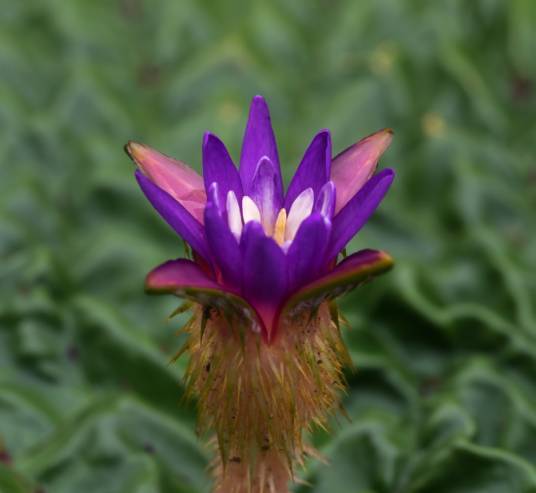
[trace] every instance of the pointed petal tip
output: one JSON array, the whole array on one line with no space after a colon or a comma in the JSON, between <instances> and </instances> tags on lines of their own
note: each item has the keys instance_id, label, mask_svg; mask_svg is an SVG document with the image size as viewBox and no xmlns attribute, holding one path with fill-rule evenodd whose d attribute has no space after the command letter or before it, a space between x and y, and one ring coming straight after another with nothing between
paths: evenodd
<instances>
[{"instance_id":1,"label":"pointed petal tip","mask_svg":"<svg viewBox=\"0 0 536 493\"><path fill-rule=\"evenodd\" d=\"M330 161L331 161L331 148L332 142L331 133L329 129L325 128L325 129L320 130L317 135L318 135L323 139L323 143L326 148L326 159ZM328 168L328 172L329 174L329 170Z\"/></svg>"},{"instance_id":2,"label":"pointed petal tip","mask_svg":"<svg viewBox=\"0 0 536 493\"><path fill-rule=\"evenodd\" d=\"M264 114L269 116L269 107L267 102L265 98L261 95L256 95L251 99L250 108L250 115L254 112Z\"/></svg>"},{"instance_id":3,"label":"pointed petal tip","mask_svg":"<svg viewBox=\"0 0 536 493\"><path fill-rule=\"evenodd\" d=\"M123 147L125 152L134 163L139 167L139 161L143 154L146 147L144 144L138 143L134 141L128 141Z\"/></svg>"},{"instance_id":4,"label":"pointed petal tip","mask_svg":"<svg viewBox=\"0 0 536 493\"><path fill-rule=\"evenodd\" d=\"M240 158L240 174L244 191L246 194L250 192L252 181L260 158L264 155L268 156L277 168L277 173L278 189L283 189L281 173L279 167L279 157L275 137L271 123L270 111L266 102L262 96L255 96L251 102L250 108L243 140Z\"/></svg>"},{"instance_id":5,"label":"pointed petal tip","mask_svg":"<svg viewBox=\"0 0 536 493\"><path fill-rule=\"evenodd\" d=\"M395 263L391 255L385 251L381 250L365 249L357 252L349 256L340 262L335 268L333 272L340 271L344 272L347 268L355 265L361 267L369 265L373 265L381 270L389 268Z\"/></svg>"},{"instance_id":6,"label":"pointed petal tip","mask_svg":"<svg viewBox=\"0 0 536 493\"><path fill-rule=\"evenodd\" d=\"M263 95L258 94L252 97L252 105L253 103L260 104L265 104L266 106L266 101Z\"/></svg>"},{"instance_id":7,"label":"pointed petal tip","mask_svg":"<svg viewBox=\"0 0 536 493\"><path fill-rule=\"evenodd\" d=\"M164 166L170 163L176 164L179 163L184 167L189 169L186 165L172 158L165 155L145 144L130 140L123 147L125 152L136 165L145 172L147 172L152 169L157 165Z\"/></svg>"},{"instance_id":8,"label":"pointed petal tip","mask_svg":"<svg viewBox=\"0 0 536 493\"><path fill-rule=\"evenodd\" d=\"M218 143L223 144L223 141L215 134L208 130L204 132L203 137L203 148L207 145L212 141L214 141Z\"/></svg>"},{"instance_id":9,"label":"pointed petal tip","mask_svg":"<svg viewBox=\"0 0 536 493\"><path fill-rule=\"evenodd\" d=\"M131 148L134 143L135 146L135 143L131 141L128 141L123 147L124 152L132 159L132 155Z\"/></svg>"},{"instance_id":10,"label":"pointed petal tip","mask_svg":"<svg viewBox=\"0 0 536 493\"><path fill-rule=\"evenodd\" d=\"M251 100L249 111L250 116L255 115L265 117L270 120L270 111L269 106L264 96L260 95L255 95Z\"/></svg>"},{"instance_id":11,"label":"pointed petal tip","mask_svg":"<svg viewBox=\"0 0 536 493\"><path fill-rule=\"evenodd\" d=\"M316 141L321 143L321 144L326 146L329 147L331 146L331 131L327 128L323 128L318 131L313 138L311 142L312 143ZM329 157L331 158L331 154Z\"/></svg>"},{"instance_id":12,"label":"pointed petal tip","mask_svg":"<svg viewBox=\"0 0 536 493\"><path fill-rule=\"evenodd\" d=\"M217 135L210 131L205 131L203 135L202 149L204 153L211 150L216 151L220 153L228 153L227 149L224 142Z\"/></svg>"},{"instance_id":13,"label":"pointed petal tip","mask_svg":"<svg viewBox=\"0 0 536 493\"><path fill-rule=\"evenodd\" d=\"M338 278L345 281L357 275L366 274L362 280L366 280L390 270L394 265L394 258L388 253L381 250L365 249L351 255L338 264L332 272L334 279Z\"/></svg>"},{"instance_id":14,"label":"pointed petal tip","mask_svg":"<svg viewBox=\"0 0 536 493\"><path fill-rule=\"evenodd\" d=\"M144 289L147 294L161 294L172 293L176 290L177 284L174 273L175 270L180 261L170 260L153 269L145 276Z\"/></svg>"},{"instance_id":15,"label":"pointed petal tip","mask_svg":"<svg viewBox=\"0 0 536 493\"><path fill-rule=\"evenodd\" d=\"M293 203L302 191L310 187L314 192L315 197L318 195L321 189L329 179L331 166L331 134L329 129L323 129L316 133L307 148L298 167L295 172L287 189L285 197L285 207L288 211Z\"/></svg>"},{"instance_id":16,"label":"pointed petal tip","mask_svg":"<svg viewBox=\"0 0 536 493\"><path fill-rule=\"evenodd\" d=\"M389 178L391 182L392 182L396 174L395 170L392 168L385 168L379 173L377 174L379 175L383 175L382 179Z\"/></svg>"},{"instance_id":17,"label":"pointed petal tip","mask_svg":"<svg viewBox=\"0 0 536 493\"><path fill-rule=\"evenodd\" d=\"M393 130L389 128L385 128L374 133L360 140L340 153L333 159L331 169L331 178L335 183L337 190L337 200L335 213L338 213L365 184L374 174L377 168L379 159L391 143L393 135Z\"/></svg>"},{"instance_id":18,"label":"pointed petal tip","mask_svg":"<svg viewBox=\"0 0 536 493\"><path fill-rule=\"evenodd\" d=\"M180 201L185 200L184 206L189 210L202 207L206 200L202 177L194 170L182 162L167 156L144 144L141 144L130 140L124 147L125 151L141 172L155 184Z\"/></svg>"},{"instance_id":19,"label":"pointed petal tip","mask_svg":"<svg viewBox=\"0 0 536 493\"><path fill-rule=\"evenodd\" d=\"M390 144L394 135L393 129L389 128L385 128L375 132L360 140L356 145L367 142L373 142L375 146L377 146L380 153L384 152Z\"/></svg>"},{"instance_id":20,"label":"pointed petal tip","mask_svg":"<svg viewBox=\"0 0 536 493\"><path fill-rule=\"evenodd\" d=\"M213 182L217 182L220 194L219 201L224 205L228 191L233 190L238 197L241 198L243 191L239 173L224 143L216 134L206 131L203 139L202 154L203 180L206 191L208 190Z\"/></svg>"},{"instance_id":21,"label":"pointed petal tip","mask_svg":"<svg viewBox=\"0 0 536 493\"><path fill-rule=\"evenodd\" d=\"M167 261L153 269L146 275L145 282L145 292L149 294L177 294L183 291L194 290L199 290L212 291L224 289L206 275L196 263L186 259L177 259Z\"/></svg>"},{"instance_id":22,"label":"pointed petal tip","mask_svg":"<svg viewBox=\"0 0 536 493\"><path fill-rule=\"evenodd\" d=\"M395 133L393 129L389 127L386 127L370 134L364 137L358 141L355 145L368 141L374 140L378 142L385 141L385 149L389 145Z\"/></svg>"},{"instance_id":23,"label":"pointed petal tip","mask_svg":"<svg viewBox=\"0 0 536 493\"><path fill-rule=\"evenodd\" d=\"M165 294L172 293L174 290L172 286L163 284L160 282L157 275L156 276L153 270L146 275L144 285L144 292L147 294Z\"/></svg>"},{"instance_id":24,"label":"pointed petal tip","mask_svg":"<svg viewBox=\"0 0 536 493\"><path fill-rule=\"evenodd\" d=\"M394 265L394 260L392 256L388 253L381 250L377 252L378 258L378 262L387 270L393 267Z\"/></svg>"},{"instance_id":25,"label":"pointed petal tip","mask_svg":"<svg viewBox=\"0 0 536 493\"><path fill-rule=\"evenodd\" d=\"M392 141L394 135L394 131L390 128L385 128L380 130L361 140L357 145L362 144L367 144L371 146L371 151L376 153L377 159L385 152L390 145Z\"/></svg>"}]
</instances>

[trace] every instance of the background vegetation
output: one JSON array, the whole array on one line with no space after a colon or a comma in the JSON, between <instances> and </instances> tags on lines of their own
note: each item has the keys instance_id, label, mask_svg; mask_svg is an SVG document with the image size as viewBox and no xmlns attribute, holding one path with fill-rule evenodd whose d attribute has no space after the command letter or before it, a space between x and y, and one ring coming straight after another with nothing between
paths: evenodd
<instances>
[{"instance_id":1,"label":"background vegetation","mask_svg":"<svg viewBox=\"0 0 536 493\"><path fill-rule=\"evenodd\" d=\"M194 436L194 405L180 404L183 363L167 364L181 342L174 334L180 323L165 318L176 306L174 299L145 297L142 287L145 273L161 261L182 255L182 244L155 214L134 184L133 167L121 149L128 139L139 140L199 167L202 131L209 129L222 136L237 159L250 97L260 92L269 100L287 178L316 130L330 127L337 151L381 127L393 127L397 135L381 163L395 167L398 175L391 193L350 250L366 246L389 250L398 262L395 271L348 296L342 305L352 327L345 333L357 371L348 373L350 388L344 402L352 421L334 422L332 433L313 437L332 465L309 463L299 493L511 493L536 491L536 247L535 238L536 194L536 3L532 0L362 0L215 2L211 0L0 0L0 492L207 493L209 452Z\"/></svg>"}]
</instances>

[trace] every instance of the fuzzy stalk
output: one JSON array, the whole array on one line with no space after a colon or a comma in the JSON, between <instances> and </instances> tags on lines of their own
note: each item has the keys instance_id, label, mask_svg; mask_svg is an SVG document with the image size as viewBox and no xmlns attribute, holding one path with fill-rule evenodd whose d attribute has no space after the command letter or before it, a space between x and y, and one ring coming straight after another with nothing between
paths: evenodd
<instances>
[{"instance_id":1,"label":"fuzzy stalk","mask_svg":"<svg viewBox=\"0 0 536 493\"><path fill-rule=\"evenodd\" d=\"M245 317L231 317L216 308L198 307L184 329L190 335L183 350L190 354L190 362L186 373L187 395L196 398L198 403L198 434L213 434L218 451L213 467L216 493L287 493L289 483L295 479L295 467L303 465L304 457L315 453L307 444L303 437L315 426L325 427L330 414L339 408L339 396L345 385L342 369L350 360L340 336L338 320L326 301L314 311L303 310L286 316L280 323L277 336L268 344Z\"/></svg>"}]
</instances>

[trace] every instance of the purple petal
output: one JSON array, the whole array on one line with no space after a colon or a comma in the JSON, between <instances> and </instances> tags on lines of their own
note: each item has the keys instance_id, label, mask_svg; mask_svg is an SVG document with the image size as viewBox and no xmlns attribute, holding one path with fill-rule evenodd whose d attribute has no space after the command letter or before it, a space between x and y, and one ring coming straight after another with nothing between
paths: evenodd
<instances>
[{"instance_id":1,"label":"purple petal","mask_svg":"<svg viewBox=\"0 0 536 493\"><path fill-rule=\"evenodd\" d=\"M290 290L294 290L300 287L319 276L325 266L324 264L325 254L328 244L330 236L331 224L318 212L312 214L306 219L301 224L296 235L287 252L287 259L289 274L289 286Z\"/></svg>"},{"instance_id":2,"label":"purple petal","mask_svg":"<svg viewBox=\"0 0 536 493\"><path fill-rule=\"evenodd\" d=\"M329 260L336 257L339 253L366 222L376 209L387 192L394 178L394 171L391 169L385 169L370 179L361 189L334 218L331 239L326 258Z\"/></svg>"},{"instance_id":3,"label":"purple petal","mask_svg":"<svg viewBox=\"0 0 536 493\"><path fill-rule=\"evenodd\" d=\"M335 184L337 191L336 213L342 209L349 201L373 175L376 169L379 158L388 147L392 139L393 131L390 129L383 129L361 140L336 156L333 160L331 168L331 179Z\"/></svg>"},{"instance_id":4,"label":"purple petal","mask_svg":"<svg viewBox=\"0 0 536 493\"><path fill-rule=\"evenodd\" d=\"M314 207L314 211L320 213L327 219L331 221L334 214L335 205L336 201L336 189L334 183L331 181L329 181L321 188L316 199Z\"/></svg>"},{"instance_id":5,"label":"purple petal","mask_svg":"<svg viewBox=\"0 0 536 493\"><path fill-rule=\"evenodd\" d=\"M178 201L197 219L203 223L203 211L206 201L206 196L203 184L203 178L192 169L180 161L173 159L158 152L145 145L130 141L125 147L126 152L142 171L152 182L165 191Z\"/></svg>"},{"instance_id":6,"label":"purple petal","mask_svg":"<svg viewBox=\"0 0 536 493\"><path fill-rule=\"evenodd\" d=\"M259 223L252 221L245 225L241 240L241 248L243 252L243 295L255 308L263 321L268 340L276 322L278 309L287 291L287 267L286 256L282 250L272 238L265 235L262 227Z\"/></svg>"},{"instance_id":7,"label":"purple petal","mask_svg":"<svg viewBox=\"0 0 536 493\"><path fill-rule=\"evenodd\" d=\"M223 142L216 135L206 132L203 142L203 176L206 191L214 181L218 184L221 204L225 204L228 191L230 190L234 191L238 200L241 201L242 195L242 186L239 174Z\"/></svg>"},{"instance_id":8,"label":"purple petal","mask_svg":"<svg viewBox=\"0 0 536 493\"><path fill-rule=\"evenodd\" d=\"M269 110L267 104L262 96L255 96L252 101L250 108L249 116L244 136L240 162L240 176L242 181L244 193L249 194L257 167L259 160L264 156L268 157L274 164L277 172L278 188L283 188L278 154L275 138L271 124Z\"/></svg>"},{"instance_id":9,"label":"purple petal","mask_svg":"<svg viewBox=\"0 0 536 493\"><path fill-rule=\"evenodd\" d=\"M315 136L307 149L297 170L289 185L285 200L285 208L288 210L297 196L304 190L309 187L313 189L316 198L322 188L329 178L329 171L331 160L331 138L328 130L323 130Z\"/></svg>"},{"instance_id":10,"label":"purple petal","mask_svg":"<svg viewBox=\"0 0 536 493\"><path fill-rule=\"evenodd\" d=\"M257 167L252 183L249 195L254 201L258 207L262 218L265 231L271 231L275 222L277 215L283 204L283 191L278 169L274 163L265 157L260 160Z\"/></svg>"},{"instance_id":11,"label":"purple petal","mask_svg":"<svg viewBox=\"0 0 536 493\"><path fill-rule=\"evenodd\" d=\"M205 238L203 226L178 202L170 195L159 187L137 170L135 176L142 191L153 206L165 221L198 253L206 260L210 260L209 250Z\"/></svg>"},{"instance_id":12,"label":"purple petal","mask_svg":"<svg viewBox=\"0 0 536 493\"><path fill-rule=\"evenodd\" d=\"M214 258L221 272L226 285L234 286L239 291L241 284L241 274L242 260L238 242L231 232L219 201L218 184L214 182L208 190L208 199L205 211L205 230L208 243Z\"/></svg>"},{"instance_id":13,"label":"purple petal","mask_svg":"<svg viewBox=\"0 0 536 493\"><path fill-rule=\"evenodd\" d=\"M365 249L351 255L338 265L332 271L301 288L298 292L294 293L290 299L286 302L282 312L285 312L293 309L300 304L312 301L319 303L327 299L333 299L347 292L373 277L382 273L391 268L393 263L392 259L387 253L380 251Z\"/></svg>"}]
</instances>

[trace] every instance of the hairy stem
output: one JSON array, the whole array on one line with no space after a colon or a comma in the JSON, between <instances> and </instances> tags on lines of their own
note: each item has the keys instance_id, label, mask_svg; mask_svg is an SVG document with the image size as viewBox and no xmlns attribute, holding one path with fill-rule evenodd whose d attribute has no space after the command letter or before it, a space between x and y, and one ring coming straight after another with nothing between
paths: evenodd
<instances>
[{"instance_id":1,"label":"hairy stem","mask_svg":"<svg viewBox=\"0 0 536 493\"><path fill-rule=\"evenodd\" d=\"M339 333L337 320L333 320L327 302L313 311L304 310L287 317L281 322L277 338L268 344L253 330L247 319L235 319L214 309L198 308L185 328L190 335L186 348L191 356L186 378L188 393L198 399L199 433L215 433L218 457L214 464L215 493L283 493L288 491L288 483L294 479L294 467L302 465L305 455L309 452L302 436L316 426L325 427L329 414L339 407L339 394L345 388L342 367L349 359Z\"/></svg>"}]
</instances>

